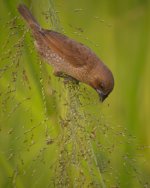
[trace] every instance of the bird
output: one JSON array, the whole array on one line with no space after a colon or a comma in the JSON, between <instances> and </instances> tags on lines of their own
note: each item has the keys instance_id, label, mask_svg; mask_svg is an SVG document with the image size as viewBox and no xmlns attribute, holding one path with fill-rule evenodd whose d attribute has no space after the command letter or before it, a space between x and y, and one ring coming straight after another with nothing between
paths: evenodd
<instances>
[{"instance_id":1,"label":"bird","mask_svg":"<svg viewBox=\"0 0 150 188\"><path fill-rule=\"evenodd\" d=\"M114 78L112 73L110 70L90 48L83 44L79 42L74 40L63 34L55 31L42 28L30 11L24 4L19 4L18 10L21 15L27 23L31 31L32 35L34 39L34 43L37 50L41 57L47 61L47 63L54 67L54 75L60 77L65 77L66 75L78 81L86 84L92 87L98 94L102 103L105 100L114 88Z\"/></svg>"}]
</instances>

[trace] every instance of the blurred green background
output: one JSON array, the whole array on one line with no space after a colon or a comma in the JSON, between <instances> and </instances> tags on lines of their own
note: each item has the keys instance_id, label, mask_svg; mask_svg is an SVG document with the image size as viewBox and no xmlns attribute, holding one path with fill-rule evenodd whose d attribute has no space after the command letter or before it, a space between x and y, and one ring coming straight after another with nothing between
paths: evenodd
<instances>
[{"instance_id":1,"label":"blurred green background","mask_svg":"<svg viewBox=\"0 0 150 188\"><path fill-rule=\"evenodd\" d=\"M60 135L69 133L62 130L61 126L64 121L61 116L66 110L66 106L75 108L75 114L79 122L81 112L85 113L85 119L82 123L86 128L88 133L94 135L94 142L93 136L89 136L102 177L106 187L117 188L131 188L150 187L150 139L149 135L150 129L149 125L150 105L150 73L150 1L146 0L128 0L124 1L114 0L53 0L28 0L24 1L14 0L0 0L0 94L0 187L100 187L95 184L74 184L75 180L73 170L70 170L72 174L63 175L65 168L69 172L69 166L63 166L67 160L65 157L64 164L60 163L56 160L61 153L64 143L61 139ZM71 107L67 88L64 85L62 81L52 75L53 69L48 65L39 59L33 45L33 40L24 22L17 12L17 7L19 3L25 3L31 10L42 26L46 28L52 28L65 33L67 35L89 46L108 66L113 72L115 79L115 86L114 90L103 104L99 103L97 94L89 87L81 83L79 89L73 92L79 92L81 97L73 97L73 100L80 100L82 104L74 103ZM84 168L79 174L78 180L88 182L92 175L92 172L86 174L87 163ZM89 143L83 141L83 148L90 147ZM76 125L74 116L70 114L72 124ZM81 139L83 131L78 135ZM81 179L84 172L85 180ZM63 183L65 176L67 184ZM72 177L68 182L68 175ZM75 157L76 153L71 155ZM96 137L94 130L96 130Z\"/></svg>"}]
</instances>

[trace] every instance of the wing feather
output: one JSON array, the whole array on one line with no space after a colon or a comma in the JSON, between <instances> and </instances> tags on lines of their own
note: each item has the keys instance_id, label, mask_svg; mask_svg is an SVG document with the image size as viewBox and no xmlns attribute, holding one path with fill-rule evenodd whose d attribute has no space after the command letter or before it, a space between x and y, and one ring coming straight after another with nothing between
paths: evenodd
<instances>
[{"instance_id":1,"label":"wing feather","mask_svg":"<svg viewBox=\"0 0 150 188\"><path fill-rule=\"evenodd\" d=\"M94 61L95 63L98 59L98 58L91 50L91 49L82 44L75 41L62 34L56 32L51 30L43 30L42 34L43 34L48 42L47 43L49 47L50 48L57 53L63 58L66 60L75 67L79 67L86 66L88 63L88 66L94 66ZM92 59L91 57L92 55Z\"/></svg>"}]
</instances>

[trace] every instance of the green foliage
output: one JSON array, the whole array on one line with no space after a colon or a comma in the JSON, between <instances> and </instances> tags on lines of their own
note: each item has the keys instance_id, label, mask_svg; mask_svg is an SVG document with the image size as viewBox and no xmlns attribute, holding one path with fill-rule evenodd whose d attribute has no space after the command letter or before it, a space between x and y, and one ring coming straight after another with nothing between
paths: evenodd
<instances>
[{"instance_id":1,"label":"green foliage","mask_svg":"<svg viewBox=\"0 0 150 188\"><path fill-rule=\"evenodd\" d=\"M92 89L83 84L77 85L71 82L66 83L61 79L54 77L52 68L39 57L34 47L32 37L29 30L20 17L17 11L17 7L20 1L1 1L0 36L0 146L0 187L50 187L112 187L130 188L150 187L150 168L149 161L150 157L149 122L150 105L149 98L150 89L149 82L150 54L149 56L150 4L148 1L129 0L125 1L98 1L84 0L76 1L72 0L68 1L57 0L33 1L24 1L28 6L32 7L32 11L43 27L52 28L61 32L65 32L69 36L85 44L94 50L113 71L115 78L115 89L104 104L100 103L96 94Z\"/></svg>"}]
</instances>

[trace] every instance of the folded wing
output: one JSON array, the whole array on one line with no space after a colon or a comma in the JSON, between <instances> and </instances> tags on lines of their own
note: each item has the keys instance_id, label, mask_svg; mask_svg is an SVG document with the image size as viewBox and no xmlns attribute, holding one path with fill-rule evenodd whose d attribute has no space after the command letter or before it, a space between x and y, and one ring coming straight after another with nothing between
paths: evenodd
<instances>
[{"instance_id":1,"label":"folded wing","mask_svg":"<svg viewBox=\"0 0 150 188\"><path fill-rule=\"evenodd\" d=\"M40 32L44 35L43 39L48 41L46 42L49 47L50 48L59 55L66 60L75 67L80 67L85 66L88 64L89 67L93 67L98 58L90 49L82 44L75 41L62 34L60 34L54 31L48 30L44 30ZM92 61L90 60L92 59ZM92 55L92 58L91 57Z\"/></svg>"}]
</instances>

